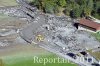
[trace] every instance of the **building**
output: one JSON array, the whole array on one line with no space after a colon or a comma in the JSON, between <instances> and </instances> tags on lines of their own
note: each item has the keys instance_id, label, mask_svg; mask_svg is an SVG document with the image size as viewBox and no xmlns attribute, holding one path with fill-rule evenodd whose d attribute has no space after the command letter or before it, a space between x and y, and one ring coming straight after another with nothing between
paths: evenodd
<instances>
[{"instance_id":1,"label":"building","mask_svg":"<svg viewBox=\"0 0 100 66\"><path fill-rule=\"evenodd\" d=\"M80 19L79 23L75 24L75 25L78 29L79 30L84 30L92 32L96 32L100 31L100 23L93 22L92 20L88 20L88 19L83 18L81 19Z\"/></svg>"}]
</instances>

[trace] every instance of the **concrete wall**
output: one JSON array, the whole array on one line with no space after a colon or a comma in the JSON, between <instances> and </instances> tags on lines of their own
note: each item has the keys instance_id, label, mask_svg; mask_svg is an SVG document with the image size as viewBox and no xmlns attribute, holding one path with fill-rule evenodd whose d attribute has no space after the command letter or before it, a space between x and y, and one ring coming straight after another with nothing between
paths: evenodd
<instances>
[{"instance_id":1,"label":"concrete wall","mask_svg":"<svg viewBox=\"0 0 100 66\"><path fill-rule=\"evenodd\" d=\"M92 28L83 26L81 25L79 25L78 28L78 30L82 30L91 32L96 33L96 30Z\"/></svg>"}]
</instances>

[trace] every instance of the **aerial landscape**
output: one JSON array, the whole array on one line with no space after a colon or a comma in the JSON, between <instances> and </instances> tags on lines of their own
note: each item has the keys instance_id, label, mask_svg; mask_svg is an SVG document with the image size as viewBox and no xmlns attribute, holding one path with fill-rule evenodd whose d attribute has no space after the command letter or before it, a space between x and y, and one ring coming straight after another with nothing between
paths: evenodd
<instances>
[{"instance_id":1,"label":"aerial landscape","mask_svg":"<svg viewBox=\"0 0 100 66\"><path fill-rule=\"evenodd\" d=\"M100 66L100 0L0 0L0 66Z\"/></svg>"}]
</instances>

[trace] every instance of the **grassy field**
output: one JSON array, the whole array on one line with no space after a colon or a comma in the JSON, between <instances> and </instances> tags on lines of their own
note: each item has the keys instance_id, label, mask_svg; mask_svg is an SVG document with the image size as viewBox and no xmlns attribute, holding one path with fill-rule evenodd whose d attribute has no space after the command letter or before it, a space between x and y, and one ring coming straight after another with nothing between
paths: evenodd
<instances>
[{"instance_id":1,"label":"grassy field","mask_svg":"<svg viewBox=\"0 0 100 66\"><path fill-rule=\"evenodd\" d=\"M92 52L92 50L88 50L88 52L98 60L100 60L100 52L99 51L97 52Z\"/></svg>"},{"instance_id":2,"label":"grassy field","mask_svg":"<svg viewBox=\"0 0 100 66\"><path fill-rule=\"evenodd\" d=\"M10 17L1 13L0 14L0 20L3 19Z\"/></svg>"},{"instance_id":3,"label":"grassy field","mask_svg":"<svg viewBox=\"0 0 100 66\"><path fill-rule=\"evenodd\" d=\"M78 66L75 64L70 63L72 62L68 63L56 63L58 62L54 63L48 63L44 65L43 63L34 63L34 61L33 56L30 56L26 57L15 57L5 58L4 61L5 62L5 66ZM37 57L42 58L49 58L47 59L52 58L57 58L58 56L51 54L49 55L42 55Z\"/></svg>"},{"instance_id":4,"label":"grassy field","mask_svg":"<svg viewBox=\"0 0 100 66\"><path fill-rule=\"evenodd\" d=\"M18 5L16 2L16 0L0 0L0 7L9 6L13 6ZM31 1L33 0L29 0L27 1Z\"/></svg>"},{"instance_id":5,"label":"grassy field","mask_svg":"<svg viewBox=\"0 0 100 66\"><path fill-rule=\"evenodd\" d=\"M100 40L100 32L96 32L98 33L92 33L92 37L93 35L99 42Z\"/></svg>"},{"instance_id":6,"label":"grassy field","mask_svg":"<svg viewBox=\"0 0 100 66\"><path fill-rule=\"evenodd\" d=\"M0 0L0 7L5 6L12 6L17 5L16 0Z\"/></svg>"},{"instance_id":7,"label":"grassy field","mask_svg":"<svg viewBox=\"0 0 100 66\"><path fill-rule=\"evenodd\" d=\"M34 56L36 56L40 58L48 58L46 59L53 58L58 58L58 56L45 50L46 49L43 49L37 46L32 45L28 44L30 45L26 44L28 45L18 44L17 45L11 46L7 48L2 49L2 51L0 48L0 59L2 59L4 64L4 66L78 66L76 64L69 62L71 63L61 63L61 64L56 62L54 63L48 63L45 65L42 63L34 63Z\"/></svg>"}]
</instances>

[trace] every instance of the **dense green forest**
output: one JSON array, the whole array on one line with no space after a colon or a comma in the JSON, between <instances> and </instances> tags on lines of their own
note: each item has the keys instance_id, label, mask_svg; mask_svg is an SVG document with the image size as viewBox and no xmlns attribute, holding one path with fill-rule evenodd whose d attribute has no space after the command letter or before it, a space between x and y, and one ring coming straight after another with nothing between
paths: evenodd
<instances>
[{"instance_id":1,"label":"dense green forest","mask_svg":"<svg viewBox=\"0 0 100 66\"><path fill-rule=\"evenodd\" d=\"M77 18L89 16L91 15L99 19L100 19L100 0L33 0L31 4L35 6L42 11L46 13L54 14L59 15L60 15L64 14L73 18Z\"/></svg>"}]
</instances>

